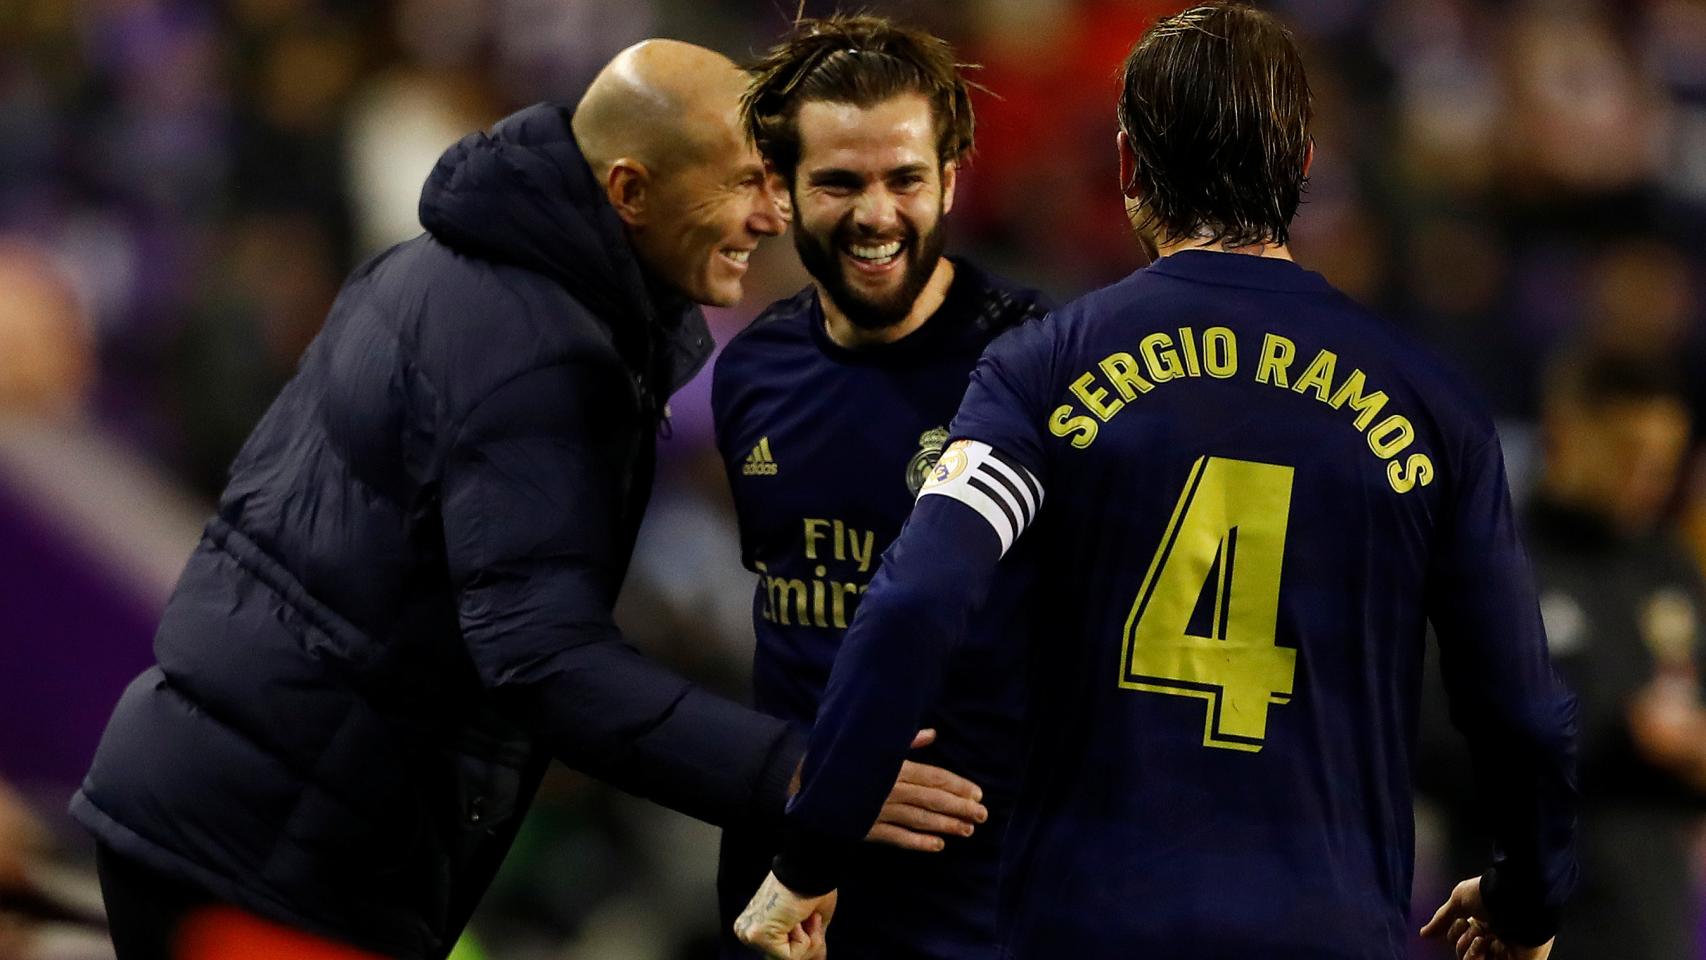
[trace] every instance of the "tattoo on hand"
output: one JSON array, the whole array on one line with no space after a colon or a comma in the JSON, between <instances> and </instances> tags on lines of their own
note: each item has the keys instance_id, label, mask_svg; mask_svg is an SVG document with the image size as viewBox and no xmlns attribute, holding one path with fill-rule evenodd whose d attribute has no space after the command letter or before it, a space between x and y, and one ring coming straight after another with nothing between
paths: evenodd
<instances>
[{"instance_id":1,"label":"tattoo on hand","mask_svg":"<svg viewBox=\"0 0 1706 960\"><path fill-rule=\"evenodd\" d=\"M761 915L769 914L776 906L779 900L779 893L773 889L760 907L757 894L737 919L737 928L744 932L752 931L758 926Z\"/></svg>"}]
</instances>

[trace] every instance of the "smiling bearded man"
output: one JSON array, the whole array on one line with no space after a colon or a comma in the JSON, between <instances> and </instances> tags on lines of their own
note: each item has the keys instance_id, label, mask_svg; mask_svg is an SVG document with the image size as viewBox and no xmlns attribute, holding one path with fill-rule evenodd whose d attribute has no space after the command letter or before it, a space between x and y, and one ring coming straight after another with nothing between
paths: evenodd
<instances>
[{"instance_id":1,"label":"smiling bearded man","mask_svg":"<svg viewBox=\"0 0 1706 960\"><path fill-rule=\"evenodd\" d=\"M805 21L758 64L744 106L748 127L791 197L795 246L814 284L770 308L728 346L717 365L712 398L719 442L735 497L745 564L758 575L755 605L755 702L763 712L805 725L815 717L836 652L884 548L895 538L947 436L946 428L982 349L999 333L1044 313L1037 294L996 279L962 259L944 257L943 218L952 208L959 166L972 146L973 118L966 85L947 43L874 16ZM895 820L949 835L946 845L931 837L912 851L863 846L836 918L837 957L993 957L996 875L1014 781L1024 670L1010 655L1027 620L1014 603L1030 573L1019 556L981 615L961 656L949 665L928 723L940 736L924 755L983 786L982 804L968 804L961 838L941 815L890 805ZM775 844L764 836L731 827L725 834L720 885L727 922L765 875ZM724 956L751 956L729 937Z\"/></svg>"},{"instance_id":2,"label":"smiling bearded man","mask_svg":"<svg viewBox=\"0 0 1706 960\"><path fill-rule=\"evenodd\" d=\"M951 161L931 170L931 109L921 94L902 95L868 107L848 102L812 101L800 105L795 124L813 135L813 153L806 184L793 183L801 219L792 237L801 261L834 311L860 331L900 336L911 330L893 331L910 319L915 327L930 315L914 307L938 305L953 279L954 262L943 257L946 243L942 220L952 204L957 164ZM889 198L870 199L855 169L887 160L897 163L889 172L899 179Z\"/></svg>"}]
</instances>

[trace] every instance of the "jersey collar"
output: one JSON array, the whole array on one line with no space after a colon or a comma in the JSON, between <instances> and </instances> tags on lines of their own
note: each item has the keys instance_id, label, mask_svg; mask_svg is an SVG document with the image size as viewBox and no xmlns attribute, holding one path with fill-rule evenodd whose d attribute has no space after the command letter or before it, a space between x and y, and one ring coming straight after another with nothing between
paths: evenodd
<instances>
[{"instance_id":1,"label":"jersey collar","mask_svg":"<svg viewBox=\"0 0 1706 960\"><path fill-rule=\"evenodd\" d=\"M1276 291L1309 292L1330 292L1333 288L1317 273L1307 270L1288 260L1206 250L1186 250L1160 259L1144 269L1181 279L1223 286Z\"/></svg>"}]
</instances>

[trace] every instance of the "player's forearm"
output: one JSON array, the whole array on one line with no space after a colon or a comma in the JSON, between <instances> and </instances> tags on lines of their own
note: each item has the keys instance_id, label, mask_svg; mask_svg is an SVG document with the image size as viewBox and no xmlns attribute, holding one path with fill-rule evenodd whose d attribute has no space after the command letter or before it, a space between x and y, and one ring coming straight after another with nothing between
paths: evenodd
<instances>
[{"instance_id":1,"label":"player's forearm","mask_svg":"<svg viewBox=\"0 0 1706 960\"><path fill-rule=\"evenodd\" d=\"M779 879L800 893L817 894L836 888L842 866L878 816L939 676L928 651L930 620L919 621L920 607L894 594L877 593L880 579L868 596L854 627L865 621L867 636L856 639L850 632L832 675L830 690L812 731L802 778L802 788L789 810L782 851L775 866Z\"/></svg>"},{"instance_id":2,"label":"player's forearm","mask_svg":"<svg viewBox=\"0 0 1706 960\"><path fill-rule=\"evenodd\" d=\"M802 790L789 809L783 849L775 864L778 878L795 891L814 895L836 887L842 866L878 816L925 711L938 688L944 663L964 629L970 610L982 596L1000 555L999 546L983 521L959 504L925 497L884 561L843 643L807 749Z\"/></svg>"},{"instance_id":3,"label":"player's forearm","mask_svg":"<svg viewBox=\"0 0 1706 960\"><path fill-rule=\"evenodd\" d=\"M1486 806L1498 853L1486 884L1490 917L1516 942L1540 943L1555 930L1558 911L1575 882L1577 706L1551 665L1531 566L1518 537L1498 445L1490 441L1469 457L1455 511L1433 571L1429 608L1439 635L1442 672L1456 725L1467 739L1473 757L1479 795Z\"/></svg>"},{"instance_id":4,"label":"player's forearm","mask_svg":"<svg viewBox=\"0 0 1706 960\"><path fill-rule=\"evenodd\" d=\"M1555 679L1511 691L1510 695L1473 713L1464 731L1470 741L1482 797L1488 806L1497 855L1485 878L1489 913L1500 932L1519 943L1538 944L1556 933L1559 909L1575 884L1577 869L1574 853L1578 800L1575 782L1576 701Z\"/></svg>"}]
</instances>

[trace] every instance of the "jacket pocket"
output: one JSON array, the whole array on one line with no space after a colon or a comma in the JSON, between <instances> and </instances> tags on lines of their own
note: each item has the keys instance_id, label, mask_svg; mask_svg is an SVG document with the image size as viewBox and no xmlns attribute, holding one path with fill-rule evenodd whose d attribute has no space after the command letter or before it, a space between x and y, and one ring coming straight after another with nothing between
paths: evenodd
<instances>
[{"instance_id":1,"label":"jacket pocket","mask_svg":"<svg viewBox=\"0 0 1706 960\"><path fill-rule=\"evenodd\" d=\"M482 833L494 830L512 818L523 801L522 793L527 771L535 756L531 738L487 709L459 731L453 741L455 823L463 831Z\"/></svg>"}]
</instances>

